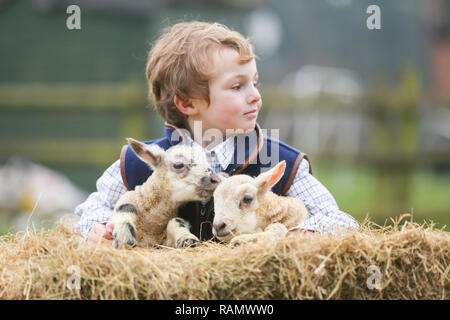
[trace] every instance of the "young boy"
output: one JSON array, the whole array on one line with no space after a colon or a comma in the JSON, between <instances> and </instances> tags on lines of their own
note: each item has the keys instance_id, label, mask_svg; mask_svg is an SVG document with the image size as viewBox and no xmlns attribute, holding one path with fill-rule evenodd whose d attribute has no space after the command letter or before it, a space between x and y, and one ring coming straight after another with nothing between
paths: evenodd
<instances>
[{"instance_id":1,"label":"young boy","mask_svg":"<svg viewBox=\"0 0 450 320\"><path fill-rule=\"evenodd\" d=\"M262 105L261 96L257 88L258 74L252 46L242 35L222 25L194 21L174 25L161 36L149 53L146 72L150 90L150 96L158 112L166 121L166 137L152 142L158 144L165 149L182 141L191 145L198 144L204 148L216 172L224 171L230 174L246 174L254 176L283 160L288 161L284 177L272 188L275 193L298 198L305 204L310 214L309 219L290 231L289 235L302 233L309 231L319 233L333 233L336 227L357 229L359 224L349 215L340 211L333 197L320 182L311 175L308 157L296 149L262 134L256 120ZM92 193L87 200L75 209L75 213L80 216L79 229L88 242L111 242L113 225L109 222L114 205L122 194L145 181L152 172L137 160L132 152L124 146L120 159L107 169L97 181L97 192ZM204 239L210 239L211 230L207 231L213 219L211 203L189 203L178 213L191 222L196 235ZM270 153L270 163L262 163L263 151ZM238 146L237 137L244 137L245 142Z\"/></svg>"}]
</instances>

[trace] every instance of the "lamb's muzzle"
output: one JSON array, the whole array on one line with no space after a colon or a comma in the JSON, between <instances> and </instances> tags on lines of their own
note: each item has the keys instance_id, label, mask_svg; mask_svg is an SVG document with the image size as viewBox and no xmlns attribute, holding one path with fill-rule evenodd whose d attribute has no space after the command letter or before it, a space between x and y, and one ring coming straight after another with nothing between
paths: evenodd
<instances>
[{"instance_id":1,"label":"lamb's muzzle","mask_svg":"<svg viewBox=\"0 0 450 320\"><path fill-rule=\"evenodd\" d=\"M220 221L220 222L213 224L213 235L219 240L224 242L228 242L233 236L234 232L229 227L226 222Z\"/></svg>"},{"instance_id":2,"label":"lamb's muzzle","mask_svg":"<svg viewBox=\"0 0 450 320\"><path fill-rule=\"evenodd\" d=\"M220 182L220 178L213 170L209 169L208 168L206 175L201 178L196 190L199 196L200 197L205 199L206 200L210 199L213 195L213 193Z\"/></svg>"}]
</instances>

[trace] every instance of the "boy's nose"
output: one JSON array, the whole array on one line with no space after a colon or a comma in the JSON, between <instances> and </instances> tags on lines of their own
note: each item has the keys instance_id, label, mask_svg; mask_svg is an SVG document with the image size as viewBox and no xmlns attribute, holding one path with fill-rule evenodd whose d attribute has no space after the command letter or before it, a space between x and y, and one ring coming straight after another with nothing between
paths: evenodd
<instances>
[{"instance_id":1,"label":"boy's nose","mask_svg":"<svg viewBox=\"0 0 450 320\"><path fill-rule=\"evenodd\" d=\"M248 102L249 104L253 104L259 102L260 99L261 101L261 96L258 90L255 88L251 95L249 97Z\"/></svg>"}]
</instances>

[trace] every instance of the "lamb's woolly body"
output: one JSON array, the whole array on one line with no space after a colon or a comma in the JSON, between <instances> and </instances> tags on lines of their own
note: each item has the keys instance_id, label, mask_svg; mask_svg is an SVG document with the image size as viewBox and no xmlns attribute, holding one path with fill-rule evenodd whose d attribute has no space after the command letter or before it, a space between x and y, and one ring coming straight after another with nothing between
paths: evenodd
<instances>
[{"instance_id":1,"label":"lamb's woolly body","mask_svg":"<svg viewBox=\"0 0 450 320\"><path fill-rule=\"evenodd\" d=\"M284 225L289 229L298 225L308 217L308 213L306 208L302 202L295 198L279 196L270 191L265 194L264 199L256 211L257 216L262 222L262 228L264 229L269 225L275 223L280 223Z\"/></svg>"},{"instance_id":2,"label":"lamb's woolly body","mask_svg":"<svg viewBox=\"0 0 450 320\"><path fill-rule=\"evenodd\" d=\"M167 189L168 181L164 175L156 175L151 177L142 185L136 187L134 191L129 191L121 197L115 208L118 208L123 204L133 204L138 211L135 222L135 226L137 231L137 237L138 245L143 246L150 246L163 243L166 238L166 229L168 222L176 216L177 209L181 203L176 203L166 200L170 198L170 193Z\"/></svg>"}]
</instances>

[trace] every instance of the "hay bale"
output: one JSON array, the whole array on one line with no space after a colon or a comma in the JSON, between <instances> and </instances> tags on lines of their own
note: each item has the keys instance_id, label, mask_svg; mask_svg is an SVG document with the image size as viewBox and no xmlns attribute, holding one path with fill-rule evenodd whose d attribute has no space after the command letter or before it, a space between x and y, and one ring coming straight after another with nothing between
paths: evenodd
<instances>
[{"instance_id":1,"label":"hay bale","mask_svg":"<svg viewBox=\"0 0 450 320\"><path fill-rule=\"evenodd\" d=\"M249 244L234 248L214 243L206 243L200 247L187 249L146 249L118 250L106 245L93 246L80 242L78 237L62 225L52 230L35 233L25 232L0 237L0 299L7 299L446 299L450 298L449 265L450 235L442 230L435 230L432 225L421 225L411 222L381 228L367 221L359 232L352 232L342 236L287 238L274 245L266 244ZM377 268L380 272L379 290L371 284L378 284L370 266ZM76 288L78 278L80 287Z\"/></svg>"}]
</instances>

